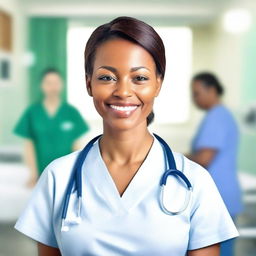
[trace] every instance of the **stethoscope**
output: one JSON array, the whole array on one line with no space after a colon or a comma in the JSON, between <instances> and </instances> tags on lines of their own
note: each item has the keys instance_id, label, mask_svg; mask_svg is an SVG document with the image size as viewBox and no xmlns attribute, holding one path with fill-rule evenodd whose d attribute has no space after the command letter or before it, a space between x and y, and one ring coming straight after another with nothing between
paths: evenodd
<instances>
[{"instance_id":1,"label":"stethoscope","mask_svg":"<svg viewBox=\"0 0 256 256\"><path fill-rule=\"evenodd\" d=\"M192 185L188 179L182 171L177 170L175 160L172 152L170 148L166 142L158 135L154 134L155 137L160 143L163 147L165 155L167 159L168 165L168 169L164 173L161 178L160 183L160 206L163 212L169 215L176 215L181 213L186 210L190 201L192 189ZM74 165L72 172L71 177L68 184L64 200L63 208L61 218L62 218L61 227L61 231L69 231L69 226L65 224L81 224L81 217L82 195L82 166L89 152L93 145L102 135L99 135L91 140L84 148L79 154ZM178 211L172 211L166 208L164 204L164 193L167 180L170 175L182 180L186 186L186 193L184 203ZM71 220L66 220L71 193L74 185L77 193L78 202L77 209L77 214L75 218Z\"/></svg>"}]
</instances>

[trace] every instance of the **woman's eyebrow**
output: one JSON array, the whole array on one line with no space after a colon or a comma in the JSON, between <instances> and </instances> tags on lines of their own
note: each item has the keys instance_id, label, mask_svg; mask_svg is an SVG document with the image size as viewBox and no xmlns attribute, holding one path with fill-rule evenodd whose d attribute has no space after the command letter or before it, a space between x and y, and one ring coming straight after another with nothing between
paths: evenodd
<instances>
[{"instance_id":1,"label":"woman's eyebrow","mask_svg":"<svg viewBox=\"0 0 256 256\"><path fill-rule=\"evenodd\" d=\"M118 70L116 68L109 66L102 66L97 69L106 69L112 72L116 72Z\"/></svg>"},{"instance_id":2,"label":"woman's eyebrow","mask_svg":"<svg viewBox=\"0 0 256 256\"><path fill-rule=\"evenodd\" d=\"M138 71L136 70L142 69L146 69L150 71L149 69L144 66L137 66L139 67L135 67L131 68L131 72Z\"/></svg>"},{"instance_id":3,"label":"woman's eyebrow","mask_svg":"<svg viewBox=\"0 0 256 256\"><path fill-rule=\"evenodd\" d=\"M111 66L102 66L97 69L106 69L111 71L112 72L117 72L117 69ZM137 66L139 67L134 67L129 70L132 72L134 72L140 69L146 69L150 71L149 69L144 66Z\"/></svg>"}]
</instances>

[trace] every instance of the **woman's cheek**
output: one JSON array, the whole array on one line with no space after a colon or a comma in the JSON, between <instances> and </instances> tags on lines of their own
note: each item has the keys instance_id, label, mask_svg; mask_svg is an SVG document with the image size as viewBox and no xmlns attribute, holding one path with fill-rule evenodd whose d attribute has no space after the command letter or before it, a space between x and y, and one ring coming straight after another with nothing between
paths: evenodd
<instances>
[{"instance_id":1,"label":"woman's cheek","mask_svg":"<svg viewBox=\"0 0 256 256\"><path fill-rule=\"evenodd\" d=\"M110 96L112 91L112 90L109 85L103 85L97 84L93 86L92 87L92 94L95 99L96 97L96 100L104 100Z\"/></svg>"},{"instance_id":2,"label":"woman's cheek","mask_svg":"<svg viewBox=\"0 0 256 256\"><path fill-rule=\"evenodd\" d=\"M144 103L148 103L153 102L156 94L156 91L155 86L148 86L146 87L145 87L139 91L137 93L139 97Z\"/></svg>"},{"instance_id":3,"label":"woman's cheek","mask_svg":"<svg viewBox=\"0 0 256 256\"><path fill-rule=\"evenodd\" d=\"M105 106L102 104L104 104L101 100L97 99L94 97L93 96L93 100L95 108L99 115L103 117L104 116L106 111L104 109Z\"/></svg>"}]
</instances>

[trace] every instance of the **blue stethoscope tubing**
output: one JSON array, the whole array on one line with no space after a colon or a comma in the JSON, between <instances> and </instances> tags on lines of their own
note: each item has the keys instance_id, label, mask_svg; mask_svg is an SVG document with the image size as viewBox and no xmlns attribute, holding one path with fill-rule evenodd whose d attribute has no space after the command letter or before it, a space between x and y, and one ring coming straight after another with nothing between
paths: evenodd
<instances>
[{"instance_id":1,"label":"blue stethoscope tubing","mask_svg":"<svg viewBox=\"0 0 256 256\"><path fill-rule=\"evenodd\" d=\"M186 210L190 201L192 190L192 186L190 182L187 177L186 177L182 171L177 170L176 164L172 151L167 143L159 136L155 134L154 135L162 145L164 149L167 158L168 164L168 169L164 173L160 181L161 192L160 193L160 204L161 208L166 214L171 215L176 215L181 213ZM184 203L181 208L177 211L171 211L165 207L164 202L164 193L166 184L169 176L173 176L178 177L186 184L187 190Z\"/></svg>"},{"instance_id":2,"label":"blue stethoscope tubing","mask_svg":"<svg viewBox=\"0 0 256 256\"><path fill-rule=\"evenodd\" d=\"M166 214L170 215L174 215L179 214L185 210L188 206L191 196L192 186L190 182L187 178L182 171L177 170L176 163L172 152L169 146L159 135L153 134L163 147L165 152L168 164L168 169L164 173L161 178L160 183L161 190L160 195L160 207ZM68 231L69 229L67 225L65 225L65 221L67 216L68 208L69 203L73 187L75 187L77 194L78 200L77 215L75 219L69 220L69 224L78 224L81 222L81 218L80 213L81 213L82 197L82 167L87 155L94 144L102 135L98 135L89 142L79 154L74 165L65 194L63 208L61 217L62 221L61 228L62 231ZM186 185L187 191L184 203L179 211L171 211L166 208L163 202L164 200L164 189L166 185L169 176L174 176L181 179L184 183Z\"/></svg>"}]
</instances>

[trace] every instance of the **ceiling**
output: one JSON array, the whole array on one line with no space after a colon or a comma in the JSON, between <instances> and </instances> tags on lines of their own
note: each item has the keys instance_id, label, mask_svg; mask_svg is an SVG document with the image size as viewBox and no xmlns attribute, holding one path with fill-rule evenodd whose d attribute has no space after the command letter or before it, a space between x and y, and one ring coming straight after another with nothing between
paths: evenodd
<instances>
[{"instance_id":1,"label":"ceiling","mask_svg":"<svg viewBox=\"0 0 256 256\"><path fill-rule=\"evenodd\" d=\"M22 10L29 16L65 16L74 18L95 17L108 17L124 15L139 17L149 17L153 19L160 19L163 21L169 21L173 23L183 24L200 23L209 23L216 19L223 11L230 7L243 5L247 2L256 1L254 0L106 0L28 0L16 0L20 2Z\"/></svg>"}]
</instances>

